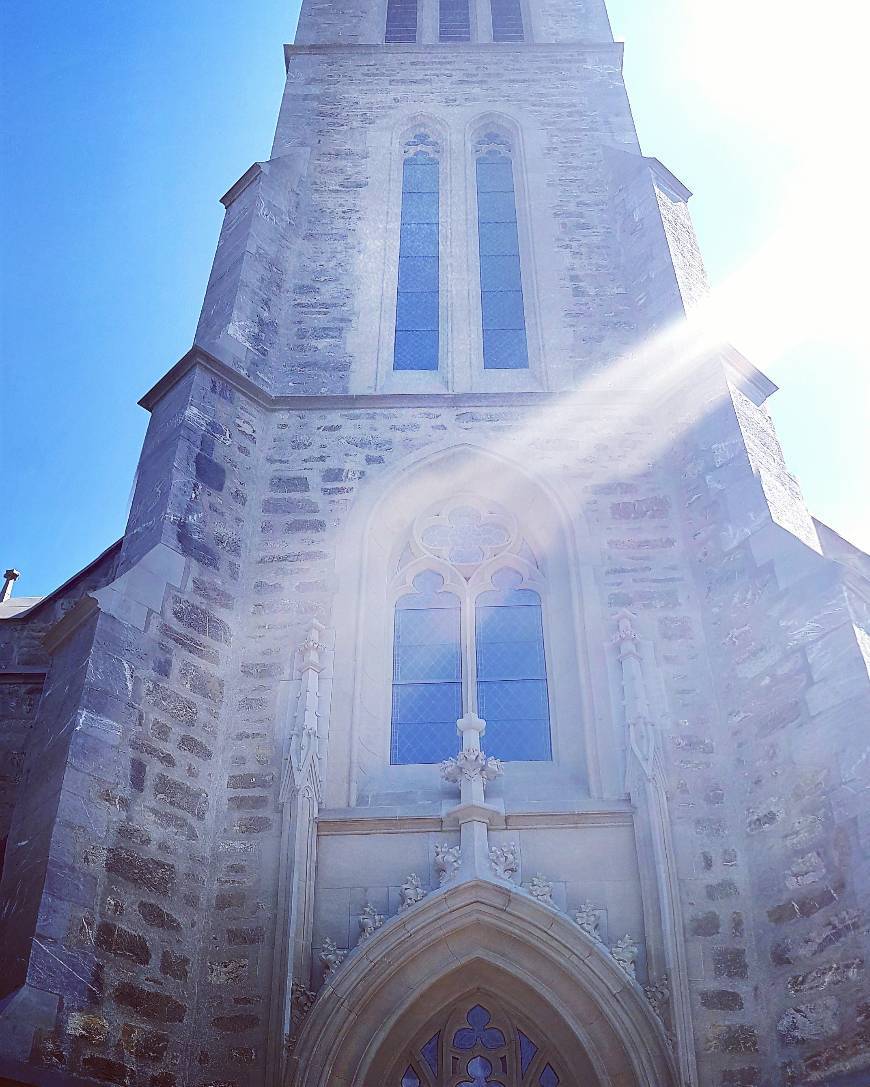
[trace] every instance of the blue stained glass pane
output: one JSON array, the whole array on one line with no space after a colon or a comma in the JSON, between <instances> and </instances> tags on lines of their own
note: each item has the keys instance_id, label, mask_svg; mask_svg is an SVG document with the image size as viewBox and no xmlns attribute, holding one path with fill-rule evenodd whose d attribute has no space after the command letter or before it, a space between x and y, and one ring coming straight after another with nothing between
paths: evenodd
<instances>
[{"instance_id":1,"label":"blue stained glass pane","mask_svg":"<svg viewBox=\"0 0 870 1087\"><path fill-rule=\"evenodd\" d=\"M437 256L410 257L400 256L398 282L400 292L417 292L422 291L437 292L439 287L439 262Z\"/></svg>"},{"instance_id":2,"label":"blue stained glass pane","mask_svg":"<svg viewBox=\"0 0 870 1087\"><path fill-rule=\"evenodd\" d=\"M480 683L480 715L488 723L487 738L489 734L489 725L492 720L514 720L545 719L547 715L547 693L545 681L531 679L493 680Z\"/></svg>"},{"instance_id":3,"label":"blue stained glass pane","mask_svg":"<svg viewBox=\"0 0 870 1087\"><path fill-rule=\"evenodd\" d=\"M437 763L455 753L458 746L456 728L456 721L459 715L459 686L457 683L456 712L450 721L428 722L394 722L391 761L394 765L421 764Z\"/></svg>"},{"instance_id":4,"label":"blue stained glass pane","mask_svg":"<svg viewBox=\"0 0 870 1087\"><path fill-rule=\"evenodd\" d=\"M433 722L452 721L454 725L459 715L459 706L458 697L459 685L454 683L397 683L394 688L393 697L393 719L400 722Z\"/></svg>"},{"instance_id":5,"label":"blue stained glass pane","mask_svg":"<svg viewBox=\"0 0 870 1087\"><path fill-rule=\"evenodd\" d=\"M532 1061L538 1050L538 1048L523 1032L518 1030L518 1034L520 1049L521 1075L525 1076Z\"/></svg>"},{"instance_id":6,"label":"blue stained glass pane","mask_svg":"<svg viewBox=\"0 0 870 1087\"><path fill-rule=\"evenodd\" d=\"M397 330L420 330L437 331L439 326L439 296L437 291L421 292L399 292L397 299L397 311L396 326Z\"/></svg>"},{"instance_id":7,"label":"blue stained glass pane","mask_svg":"<svg viewBox=\"0 0 870 1087\"><path fill-rule=\"evenodd\" d=\"M439 218L439 197L437 192L427 192L404 192L402 202L402 213L401 218L403 223L437 223Z\"/></svg>"},{"instance_id":8,"label":"blue stained glass pane","mask_svg":"<svg viewBox=\"0 0 870 1087\"><path fill-rule=\"evenodd\" d=\"M528 367L528 356L525 330L485 330L483 334L484 352L484 368L489 369L522 369Z\"/></svg>"},{"instance_id":9,"label":"blue stained glass pane","mask_svg":"<svg viewBox=\"0 0 870 1087\"><path fill-rule=\"evenodd\" d=\"M522 286L521 281L519 255L502 254L494 256L481 256L480 260L481 270L481 282L485 291L521 291Z\"/></svg>"},{"instance_id":10,"label":"blue stained glass pane","mask_svg":"<svg viewBox=\"0 0 870 1087\"><path fill-rule=\"evenodd\" d=\"M406 194L410 192L427 193L437 193L439 184L439 169L437 161L428 160L428 156L417 156L413 158L407 158L403 165L403 190Z\"/></svg>"},{"instance_id":11,"label":"blue stained glass pane","mask_svg":"<svg viewBox=\"0 0 870 1087\"><path fill-rule=\"evenodd\" d=\"M512 190L508 192L498 191L488 191L480 192L478 198L478 213L480 222L512 222L516 220L516 211L514 195Z\"/></svg>"},{"instance_id":12,"label":"blue stained glass pane","mask_svg":"<svg viewBox=\"0 0 870 1087\"><path fill-rule=\"evenodd\" d=\"M487 721L487 751L505 760L541 761L550 759L549 714L542 620L539 596L533 590L510 588L519 578L513 571L500 571L494 578L501 588L481 594L476 603L475 615L478 703L480 716Z\"/></svg>"},{"instance_id":13,"label":"blue stained glass pane","mask_svg":"<svg viewBox=\"0 0 870 1087\"><path fill-rule=\"evenodd\" d=\"M523 296L521 291L493 291L484 289L482 293L482 304L484 329L489 330L509 329L518 330L523 330L525 326L523 304Z\"/></svg>"},{"instance_id":14,"label":"blue stained glass pane","mask_svg":"<svg viewBox=\"0 0 870 1087\"><path fill-rule=\"evenodd\" d=\"M506 254L515 255L519 253L519 247L516 223L488 223L480 222L479 230L480 256Z\"/></svg>"},{"instance_id":15,"label":"blue stained glass pane","mask_svg":"<svg viewBox=\"0 0 870 1087\"><path fill-rule=\"evenodd\" d=\"M451 594L441 594L455 603L439 609L430 606L416 609L406 606L396 611L396 646L402 647L408 644L421 645L454 644L458 642L459 630L459 616L458 599Z\"/></svg>"},{"instance_id":16,"label":"blue stained glass pane","mask_svg":"<svg viewBox=\"0 0 870 1087\"><path fill-rule=\"evenodd\" d=\"M400 247L400 257L429 256L438 256L438 223L409 223L401 224Z\"/></svg>"},{"instance_id":17,"label":"blue stained glass pane","mask_svg":"<svg viewBox=\"0 0 870 1087\"><path fill-rule=\"evenodd\" d=\"M439 41L470 41L470 25L469 0L440 0L439 9Z\"/></svg>"},{"instance_id":18,"label":"blue stained glass pane","mask_svg":"<svg viewBox=\"0 0 870 1087\"><path fill-rule=\"evenodd\" d=\"M489 603L491 599L502 594L488 593L481 594L477 599L477 628L479 641L501 641L541 639L542 624L539 598L536 593L528 592L534 603L515 604L506 602L501 606L496 606Z\"/></svg>"},{"instance_id":19,"label":"blue stained glass pane","mask_svg":"<svg viewBox=\"0 0 870 1087\"><path fill-rule=\"evenodd\" d=\"M539 1078L540 1087L558 1087L560 1081L558 1076L550 1064L548 1063L543 1070Z\"/></svg>"},{"instance_id":20,"label":"blue stained glass pane","mask_svg":"<svg viewBox=\"0 0 870 1087\"><path fill-rule=\"evenodd\" d=\"M395 334L394 370L409 370L434 371L438 369L439 353L439 334L437 330L397 330Z\"/></svg>"},{"instance_id":21,"label":"blue stained glass pane","mask_svg":"<svg viewBox=\"0 0 870 1087\"><path fill-rule=\"evenodd\" d=\"M510 160L503 156L489 158L481 156L477 161L477 181L479 194L487 192L514 192L513 170Z\"/></svg>"},{"instance_id":22,"label":"blue stained glass pane","mask_svg":"<svg viewBox=\"0 0 870 1087\"><path fill-rule=\"evenodd\" d=\"M434 1075L437 1076L439 1067L439 1050L440 1032L437 1033L422 1047L421 1054L424 1060Z\"/></svg>"},{"instance_id":23,"label":"blue stained glass pane","mask_svg":"<svg viewBox=\"0 0 870 1087\"><path fill-rule=\"evenodd\" d=\"M452 1043L455 1048L465 1050L473 1049L477 1044L489 1049L496 1049L505 1045L505 1036L500 1029L489 1026L491 1015L482 1005L475 1005L468 1012L466 1018L469 1026L461 1028L455 1032Z\"/></svg>"},{"instance_id":24,"label":"blue stained glass pane","mask_svg":"<svg viewBox=\"0 0 870 1087\"><path fill-rule=\"evenodd\" d=\"M411 646L403 646L401 653L396 656L394 672L394 680L405 683L416 681L433 682L443 680L456 680L460 678L458 649L454 646Z\"/></svg>"},{"instance_id":25,"label":"blue stained glass pane","mask_svg":"<svg viewBox=\"0 0 870 1087\"><path fill-rule=\"evenodd\" d=\"M545 678L543 647L537 642L507 642L478 645L478 676L481 680L498 679L512 679L518 676Z\"/></svg>"},{"instance_id":26,"label":"blue stained glass pane","mask_svg":"<svg viewBox=\"0 0 870 1087\"><path fill-rule=\"evenodd\" d=\"M492 29L494 42L511 42L522 41L524 37L522 15L520 0L491 0Z\"/></svg>"},{"instance_id":27,"label":"blue stained glass pane","mask_svg":"<svg viewBox=\"0 0 870 1087\"><path fill-rule=\"evenodd\" d=\"M400 1087L421 1087L421 1082L419 1078L412 1068L408 1067L403 1075Z\"/></svg>"},{"instance_id":28,"label":"blue stained glass pane","mask_svg":"<svg viewBox=\"0 0 870 1087\"><path fill-rule=\"evenodd\" d=\"M417 0L388 0L385 36L385 43L416 42L417 15Z\"/></svg>"}]
</instances>

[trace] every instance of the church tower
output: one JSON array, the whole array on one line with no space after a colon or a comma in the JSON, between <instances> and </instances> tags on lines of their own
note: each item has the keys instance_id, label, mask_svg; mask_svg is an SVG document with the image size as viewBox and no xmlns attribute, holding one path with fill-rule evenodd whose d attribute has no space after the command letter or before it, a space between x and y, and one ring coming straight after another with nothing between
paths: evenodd
<instances>
[{"instance_id":1,"label":"church tower","mask_svg":"<svg viewBox=\"0 0 870 1087\"><path fill-rule=\"evenodd\" d=\"M764 402L776 387L737 351L704 335L705 274L688 213L689 190L657 160L640 153L604 0L304 0L271 156L249 168L222 199L226 212L193 348L141 400L150 415L126 535L77 577L41 601L0 603L0 666L5 710L3 799L1 1074L9 1083L178 1087L766 1087L866 1084L870 1066L865 960L868 952L868 559L811 516L784 461Z\"/></svg>"}]
</instances>

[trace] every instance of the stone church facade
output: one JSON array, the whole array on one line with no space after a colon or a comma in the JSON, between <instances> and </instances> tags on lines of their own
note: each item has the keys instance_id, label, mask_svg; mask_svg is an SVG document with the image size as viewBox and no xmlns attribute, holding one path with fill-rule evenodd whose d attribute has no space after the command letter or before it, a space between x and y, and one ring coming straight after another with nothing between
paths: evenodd
<instances>
[{"instance_id":1,"label":"stone church facade","mask_svg":"<svg viewBox=\"0 0 870 1087\"><path fill-rule=\"evenodd\" d=\"M252 166L223 198L226 214L194 346L141 401L151 414L125 537L49 597L0 604L2 915L0 1075L6 1083L214 1087L760 1087L870 1084L868 723L868 558L811 517L782 456L764 401L776 388L747 359L698 331L706 284L681 181L639 149L603 0L304 0L271 157Z\"/></svg>"}]
</instances>

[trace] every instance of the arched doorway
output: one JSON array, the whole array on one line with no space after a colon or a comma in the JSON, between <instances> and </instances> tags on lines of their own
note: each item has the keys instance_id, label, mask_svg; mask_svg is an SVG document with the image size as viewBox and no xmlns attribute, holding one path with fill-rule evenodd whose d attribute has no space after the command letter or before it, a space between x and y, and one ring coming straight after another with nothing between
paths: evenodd
<instances>
[{"instance_id":1,"label":"arched doorway","mask_svg":"<svg viewBox=\"0 0 870 1087\"><path fill-rule=\"evenodd\" d=\"M570 921L517 889L477 878L431 894L412 910L394 917L349 957L324 986L301 1030L287 1068L286 1087L416 1087L413 1076L425 1087L670 1087L676 1082L665 1033L637 983L628 978L605 950ZM423 1052L437 1033L438 1062L427 1063ZM504 1046L486 1030L503 1034Z\"/></svg>"}]
</instances>

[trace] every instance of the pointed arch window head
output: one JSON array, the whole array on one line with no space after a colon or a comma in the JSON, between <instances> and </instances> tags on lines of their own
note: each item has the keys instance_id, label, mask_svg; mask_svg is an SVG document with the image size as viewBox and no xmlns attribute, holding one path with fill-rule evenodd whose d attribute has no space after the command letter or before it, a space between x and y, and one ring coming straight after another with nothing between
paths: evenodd
<instances>
[{"instance_id":1,"label":"pointed arch window head","mask_svg":"<svg viewBox=\"0 0 870 1087\"><path fill-rule=\"evenodd\" d=\"M402 174L402 196L393 370L437 370L439 362L440 293L439 238L439 163L436 144L426 134L418 134L406 146Z\"/></svg>"},{"instance_id":2,"label":"pointed arch window head","mask_svg":"<svg viewBox=\"0 0 870 1087\"><path fill-rule=\"evenodd\" d=\"M416 43L417 31L417 0L388 0L387 7L385 37L385 43Z\"/></svg>"},{"instance_id":3,"label":"pointed arch window head","mask_svg":"<svg viewBox=\"0 0 870 1087\"><path fill-rule=\"evenodd\" d=\"M489 133L479 141L476 150L476 178L483 346L484 369L525 369L529 366L512 154L509 141L496 133Z\"/></svg>"},{"instance_id":4,"label":"pointed arch window head","mask_svg":"<svg viewBox=\"0 0 870 1087\"><path fill-rule=\"evenodd\" d=\"M515 519L494 502L460 494L439 508L418 518L402 552L396 577L407 586L404 570L410 565L418 569L411 583L412 592L402 592L395 604L393 666L391 763L436 763L456 753L459 745L455 722L466 712L477 712L487 723L486 752L507 761L547 761L551 760L550 720L540 576L533 552L522 538Z\"/></svg>"}]
</instances>

